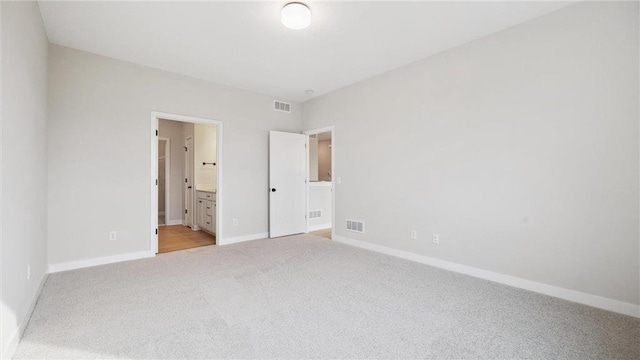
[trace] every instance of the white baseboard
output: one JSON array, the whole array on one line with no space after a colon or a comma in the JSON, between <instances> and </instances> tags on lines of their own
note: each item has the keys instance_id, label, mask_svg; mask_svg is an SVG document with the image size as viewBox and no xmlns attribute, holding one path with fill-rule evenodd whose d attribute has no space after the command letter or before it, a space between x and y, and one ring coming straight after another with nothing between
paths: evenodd
<instances>
[{"instance_id":1,"label":"white baseboard","mask_svg":"<svg viewBox=\"0 0 640 360\"><path fill-rule=\"evenodd\" d=\"M170 220L166 221L166 225L168 226L173 225L182 225L183 223L182 219L177 219L179 220Z\"/></svg>"},{"instance_id":2,"label":"white baseboard","mask_svg":"<svg viewBox=\"0 0 640 360\"><path fill-rule=\"evenodd\" d=\"M313 225L308 227L308 231L310 232L315 231L329 229L333 226L332 225L331 223L324 223L326 224Z\"/></svg>"},{"instance_id":3,"label":"white baseboard","mask_svg":"<svg viewBox=\"0 0 640 360\"><path fill-rule=\"evenodd\" d=\"M467 275L527 290L566 300L591 306L635 317L640 317L640 306L634 304L568 289L494 272L426 256L387 247L358 240L355 240L340 236L335 236L334 240L349 245L385 254Z\"/></svg>"},{"instance_id":4,"label":"white baseboard","mask_svg":"<svg viewBox=\"0 0 640 360\"><path fill-rule=\"evenodd\" d=\"M4 350L1 357L3 359L11 359L16 351L18 344L28 324L44 286L48 277L48 273L45 272L42 277L35 295L31 301L29 307L25 316L20 322L18 327L8 341L7 346Z\"/></svg>"},{"instance_id":5,"label":"white baseboard","mask_svg":"<svg viewBox=\"0 0 640 360\"><path fill-rule=\"evenodd\" d=\"M89 259L73 261L55 264L50 264L48 272L50 273L54 273L71 270L96 266L120 262L145 258L154 257L155 253L148 251L142 251L140 252L130 253L108 256Z\"/></svg>"},{"instance_id":6,"label":"white baseboard","mask_svg":"<svg viewBox=\"0 0 640 360\"><path fill-rule=\"evenodd\" d=\"M227 245L241 242L254 240L268 238L270 233L266 232L264 233L259 233L246 235L230 238L224 239L220 239L217 243L217 245Z\"/></svg>"}]
</instances>

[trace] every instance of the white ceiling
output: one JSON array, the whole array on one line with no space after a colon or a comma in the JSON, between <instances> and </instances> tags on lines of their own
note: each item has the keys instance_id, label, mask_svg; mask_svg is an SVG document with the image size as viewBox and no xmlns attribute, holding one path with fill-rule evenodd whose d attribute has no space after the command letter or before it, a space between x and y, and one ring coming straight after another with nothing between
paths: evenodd
<instances>
[{"instance_id":1,"label":"white ceiling","mask_svg":"<svg viewBox=\"0 0 640 360\"><path fill-rule=\"evenodd\" d=\"M306 2L312 10L312 25L304 30L290 30L281 25L279 17L280 9L288 1L236 2L39 2L50 42L139 64L296 101L303 101L387 71L566 6L569 2L516 2L512 1L494 2ZM307 89L316 90L311 96L304 93Z\"/></svg>"}]
</instances>

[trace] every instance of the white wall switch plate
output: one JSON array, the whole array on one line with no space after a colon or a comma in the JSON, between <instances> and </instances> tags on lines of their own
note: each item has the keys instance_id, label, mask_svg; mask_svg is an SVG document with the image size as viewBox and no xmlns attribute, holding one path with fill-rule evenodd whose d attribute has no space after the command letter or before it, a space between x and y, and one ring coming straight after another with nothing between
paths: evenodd
<instances>
[{"instance_id":1,"label":"white wall switch plate","mask_svg":"<svg viewBox=\"0 0 640 360\"><path fill-rule=\"evenodd\" d=\"M112 241L118 240L117 239L117 232L115 231L111 231L109 234L109 240Z\"/></svg>"},{"instance_id":2,"label":"white wall switch plate","mask_svg":"<svg viewBox=\"0 0 640 360\"><path fill-rule=\"evenodd\" d=\"M432 236L432 240L434 244L438 244L440 243L439 234L434 233Z\"/></svg>"},{"instance_id":3,"label":"white wall switch plate","mask_svg":"<svg viewBox=\"0 0 640 360\"><path fill-rule=\"evenodd\" d=\"M411 230L410 234L410 238L414 240L417 240L417 231L415 230Z\"/></svg>"}]
</instances>

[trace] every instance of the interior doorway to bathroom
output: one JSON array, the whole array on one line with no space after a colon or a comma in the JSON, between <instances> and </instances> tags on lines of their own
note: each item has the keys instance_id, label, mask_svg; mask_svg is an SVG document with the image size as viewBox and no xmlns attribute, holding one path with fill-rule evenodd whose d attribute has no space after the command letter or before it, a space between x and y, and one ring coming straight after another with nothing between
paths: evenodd
<instances>
[{"instance_id":1,"label":"interior doorway to bathroom","mask_svg":"<svg viewBox=\"0 0 640 360\"><path fill-rule=\"evenodd\" d=\"M333 227L334 221L334 204L335 200L334 191L334 160L335 156L334 131L334 127L326 127L328 128L317 129L304 132L308 137L308 143L307 147L308 157L308 166L307 215L307 231L315 235L331 239L335 236Z\"/></svg>"},{"instance_id":2,"label":"interior doorway to bathroom","mask_svg":"<svg viewBox=\"0 0 640 360\"><path fill-rule=\"evenodd\" d=\"M220 197L221 133L222 124L215 121L155 113L152 123L157 129L154 146L152 152L156 158L153 171L153 182L156 188L152 200L153 222L151 246L156 253L163 253L216 244L220 233L219 219Z\"/></svg>"}]
</instances>

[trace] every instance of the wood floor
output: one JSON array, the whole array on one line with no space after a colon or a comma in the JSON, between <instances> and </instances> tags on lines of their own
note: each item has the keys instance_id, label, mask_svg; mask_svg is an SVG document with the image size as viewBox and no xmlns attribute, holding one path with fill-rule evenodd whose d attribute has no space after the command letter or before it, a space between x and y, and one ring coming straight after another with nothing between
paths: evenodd
<instances>
[{"instance_id":1,"label":"wood floor","mask_svg":"<svg viewBox=\"0 0 640 360\"><path fill-rule=\"evenodd\" d=\"M216 240L214 236L202 231L192 231L189 227L181 225L174 225L170 226L159 226L159 239L158 252L163 253L210 245L214 245Z\"/></svg>"},{"instance_id":2,"label":"wood floor","mask_svg":"<svg viewBox=\"0 0 640 360\"><path fill-rule=\"evenodd\" d=\"M328 239L331 239L331 234L332 230L331 228L327 228L329 229L325 229L311 232L309 233L317 236L324 237Z\"/></svg>"}]
</instances>

